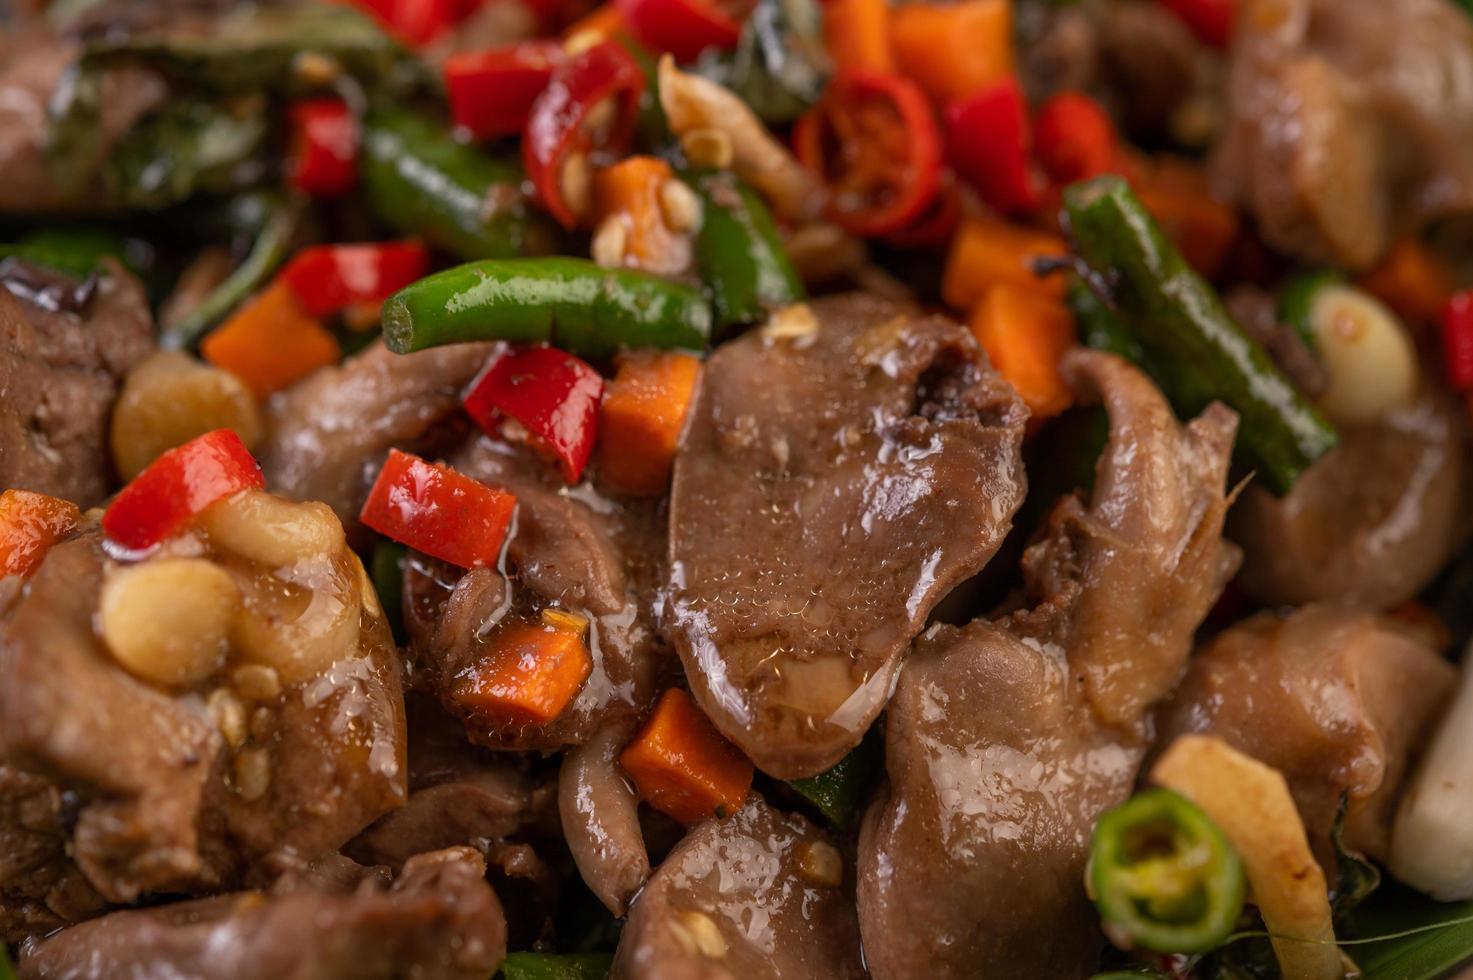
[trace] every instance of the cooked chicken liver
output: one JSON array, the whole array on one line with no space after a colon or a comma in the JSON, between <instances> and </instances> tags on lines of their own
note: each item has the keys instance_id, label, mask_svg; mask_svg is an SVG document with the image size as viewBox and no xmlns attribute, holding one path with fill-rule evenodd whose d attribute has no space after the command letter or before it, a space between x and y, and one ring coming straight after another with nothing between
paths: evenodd
<instances>
[{"instance_id":1,"label":"cooked chicken liver","mask_svg":"<svg viewBox=\"0 0 1473 980\"><path fill-rule=\"evenodd\" d=\"M0 488L20 488L59 496L85 507L99 503L110 490L112 475L106 437L111 408L124 376L153 349L151 316L142 284L115 262L106 259L96 288L87 290L80 303L65 302L30 287L44 277L69 296L83 284L8 259L10 276L24 280L11 289L4 273L0 271Z\"/></svg>"},{"instance_id":2,"label":"cooked chicken liver","mask_svg":"<svg viewBox=\"0 0 1473 980\"><path fill-rule=\"evenodd\" d=\"M1043 538L1026 553L1023 569L1033 606L995 623L980 619L963 628L937 625L924 635L902 671L886 724L887 789L866 815L859 845L859 910L867 961L875 980L1082 977L1091 973L1098 941L1082 879L1093 826L1100 812L1128 797L1149 741L1148 709L1170 691L1184 669L1194 633L1236 565L1236 551L1221 539L1228 460L1236 423L1233 413L1215 404L1185 427L1176 421L1162 396L1139 371L1111 355L1078 351L1063 361L1078 394L1105 402L1112 426L1089 506L1072 496L1056 507Z\"/></svg>"},{"instance_id":3,"label":"cooked chicken liver","mask_svg":"<svg viewBox=\"0 0 1473 980\"><path fill-rule=\"evenodd\" d=\"M811 330L792 337L757 330L726 344L709 358L675 466L670 508L669 627L696 699L718 727L765 771L784 778L808 776L830 767L861 739L888 699L903 652L939 599L991 559L1025 493L1020 446L1027 411L959 324L868 296L850 295L813 302Z\"/></svg>"},{"instance_id":4,"label":"cooked chicken liver","mask_svg":"<svg viewBox=\"0 0 1473 980\"><path fill-rule=\"evenodd\" d=\"M1208 732L1284 773L1322 865L1332 877L1336 869L1329 833L1343 795L1346 801L1345 844L1382 860L1386 855L1394 806L1411 755L1420 749L1456 683L1456 669L1401 628L1369 614L1312 605L1285 617L1265 612L1224 632L1193 660L1184 682L1159 717L1159 744L1164 748L1178 733Z\"/></svg>"},{"instance_id":5,"label":"cooked chicken liver","mask_svg":"<svg viewBox=\"0 0 1473 980\"><path fill-rule=\"evenodd\" d=\"M634 903L620 941L611 980L861 980L864 976L846 861L829 837L802 817L783 814L754 794L740 811L725 819L709 819L692 831L662 863Z\"/></svg>"},{"instance_id":6,"label":"cooked chicken liver","mask_svg":"<svg viewBox=\"0 0 1473 980\"><path fill-rule=\"evenodd\" d=\"M505 957L506 928L500 904L484 879L485 860L470 848L457 848L413 857L392 885L371 869L336 868L301 885L281 887L271 893L245 892L146 909L115 912L27 946L18 967L22 980L175 980L182 977L210 980L487 980Z\"/></svg>"}]
</instances>

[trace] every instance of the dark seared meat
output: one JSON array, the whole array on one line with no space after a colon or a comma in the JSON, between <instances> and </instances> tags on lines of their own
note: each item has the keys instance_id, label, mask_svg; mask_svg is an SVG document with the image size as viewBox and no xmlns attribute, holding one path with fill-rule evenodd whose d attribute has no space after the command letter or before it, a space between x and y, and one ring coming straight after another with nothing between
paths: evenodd
<instances>
[{"instance_id":1,"label":"dark seared meat","mask_svg":"<svg viewBox=\"0 0 1473 980\"><path fill-rule=\"evenodd\" d=\"M1394 806L1411 756L1420 750L1456 683L1456 669L1405 631L1373 616L1324 606L1310 606L1284 618L1265 612L1221 634L1191 662L1185 681L1159 715L1159 743L1163 748L1179 733L1211 733L1285 774L1321 864L1331 876L1336 867L1329 834L1342 795L1347 797L1345 841L1351 847L1383 860L1387 851Z\"/></svg>"},{"instance_id":2,"label":"dark seared meat","mask_svg":"<svg viewBox=\"0 0 1473 980\"><path fill-rule=\"evenodd\" d=\"M868 965L876 980L1086 976L1098 938L1082 882L1090 836L1098 813L1128 797L1150 737L1148 711L1182 676L1195 631L1235 567L1236 552L1219 537L1226 504L1224 486L1236 421L1232 413L1216 404L1187 426L1179 425L1161 395L1139 371L1109 354L1079 351L1066 356L1065 369L1081 399L1104 401L1112 426L1089 508L1077 496L1064 499L1023 561L1032 607L996 623L979 620L961 629L939 625L926 632L902 670L886 725L888 788L865 816L859 847L859 911Z\"/></svg>"},{"instance_id":3,"label":"dark seared meat","mask_svg":"<svg viewBox=\"0 0 1473 980\"><path fill-rule=\"evenodd\" d=\"M1255 214L1263 238L1278 249L1308 260L1362 268L1378 260L1397 233L1473 206L1473 26L1456 6L1441 0L1405 0L1391 5L1375 0L1251 0L1240 10L1229 83L1230 122L1214 163L1219 181Z\"/></svg>"},{"instance_id":4,"label":"dark seared meat","mask_svg":"<svg viewBox=\"0 0 1473 980\"><path fill-rule=\"evenodd\" d=\"M536 771L521 757L492 752L467 744L462 726L422 696L411 696L408 701L409 761L409 801L402 807L386 814L349 844L348 853L364 863L401 867L412 855L459 845L480 846L533 831L545 831L555 826L556 787L546 767Z\"/></svg>"},{"instance_id":5,"label":"dark seared meat","mask_svg":"<svg viewBox=\"0 0 1473 980\"><path fill-rule=\"evenodd\" d=\"M17 279L13 292L0 274L0 488L22 488L60 496L86 508L101 501L108 492L111 473L106 437L112 404L124 376L153 349L151 318L142 284L109 259L102 278L90 293L74 303L75 282L56 283L53 274L45 287L39 286L41 273L33 267L10 264L10 274Z\"/></svg>"},{"instance_id":6,"label":"dark seared meat","mask_svg":"<svg viewBox=\"0 0 1473 980\"><path fill-rule=\"evenodd\" d=\"M587 486L564 488L554 466L532 453L478 436L447 460L453 468L486 484L510 491L518 501L513 533L506 548L506 573L485 567L467 572L412 554L405 576L405 607L416 686L436 694L446 709L461 718L472 741L495 748L551 749L580 743L591 737L606 720L636 715L652 696L655 667L663 652L654 629L652 605L664 532L653 503L606 501ZM544 726L508 728L460 705L453 694L457 680L482 657L494 625L506 618L535 618L541 609L555 605L589 618L593 669L579 694L560 716Z\"/></svg>"},{"instance_id":7,"label":"dark seared meat","mask_svg":"<svg viewBox=\"0 0 1473 980\"><path fill-rule=\"evenodd\" d=\"M1019 453L1026 411L960 325L867 296L851 295L812 303L817 329L804 337L780 338L756 330L720 348L708 361L674 472L671 506L669 626L694 695L718 728L767 772L785 778L811 775L831 766L857 743L886 703L903 653L937 601L992 558L1023 496L1025 480Z\"/></svg>"},{"instance_id":8,"label":"dark seared meat","mask_svg":"<svg viewBox=\"0 0 1473 980\"><path fill-rule=\"evenodd\" d=\"M1374 423L1341 427L1341 445L1311 466L1283 499L1251 484L1230 512L1228 535L1243 548L1245 558L1241 582L1247 590L1269 604L1296 604L1323 601L1370 609L1388 609L1419 593L1449 560L1461 541L1466 508L1467 448L1464 424L1456 407L1440 394L1428 390L1411 406L1393 411Z\"/></svg>"},{"instance_id":9,"label":"dark seared meat","mask_svg":"<svg viewBox=\"0 0 1473 980\"><path fill-rule=\"evenodd\" d=\"M90 917L104 908L105 900L92 888L66 853L76 800L53 782L0 763L0 944L20 940L29 935L44 934L69 923Z\"/></svg>"},{"instance_id":10,"label":"dark seared meat","mask_svg":"<svg viewBox=\"0 0 1473 980\"><path fill-rule=\"evenodd\" d=\"M466 847L413 857L392 885L368 869L335 868L312 877L312 887L283 887L273 893L245 892L148 909L116 912L27 946L18 965L23 980L179 980L398 980L484 980L495 972L505 955L506 927L499 901L484 880L485 866L480 855Z\"/></svg>"},{"instance_id":11,"label":"dark seared meat","mask_svg":"<svg viewBox=\"0 0 1473 980\"><path fill-rule=\"evenodd\" d=\"M378 343L337 367L321 370L269 402L268 435L258 454L270 489L298 500L318 500L329 504L347 528L356 526L359 509L390 447L413 449L440 423L459 411L461 390L484 365L491 347L480 344L443 347L408 355L394 355Z\"/></svg>"},{"instance_id":12,"label":"dark seared meat","mask_svg":"<svg viewBox=\"0 0 1473 980\"><path fill-rule=\"evenodd\" d=\"M827 835L800 816L784 815L753 794L741 811L725 819L708 819L687 835L658 868L633 905L621 938L610 980L858 980L865 977L845 860Z\"/></svg>"},{"instance_id":13,"label":"dark seared meat","mask_svg":"<svg viewBox=\"0 0 1473 980\"><path fill-rule=\"evenodd\" d=\"M397 657L380 618L366 611L361 618L356 654L337 661L322 675L282 686L281 694L259 703L249 718L251 745L259 749L270 781L250 800L231 783L225 738L201 693L172 694L137 680L115 661L92 629L107 562L94 532L52 549L0 631L0 755L19 767L48 776L68 803L68 854L93 888L110 902L124 903L153 892L195 892L220 888L246 878L263 878L339 847L380 814L404 803L404 720Z\"/></svg>"},{"instance_id":14,"label":"dark seared meat","mask_svg":"<svg viewBox=\"0 0 1473 980\"><path fill-rule=\"evenodd\" d=\"M71 195L55 180L45 152L49 129L48 105L82 50L80 45L46 30L39 28L0 33L0 213L27 214L85 209L96 205L90 195ZM162 81L150 71L129 67L103 73L99 95L100 116L96 142L100 160L139 119L163 103L168 91Z\"/></svg>"},{"instance_id":15,"label":"dark seared meat","mask_svg":"<svg viewBox=\"0 0 1473 980\"><path fill-rule=\"evenodd\" d=\"M628 903L650 875L650 863L639 819L639 800L629 780L616 760L636 731L633 719L611 722L582 745L571 748L564 755L559 777L558 802L563 836L586 884L612 914L620 917L627 911Z\"/></svg>"}]
</instances>

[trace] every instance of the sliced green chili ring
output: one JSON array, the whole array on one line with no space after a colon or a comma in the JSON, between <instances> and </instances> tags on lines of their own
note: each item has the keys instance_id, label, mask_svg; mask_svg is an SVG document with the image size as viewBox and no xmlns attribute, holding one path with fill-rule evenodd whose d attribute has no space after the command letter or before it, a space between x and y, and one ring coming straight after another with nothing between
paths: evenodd
<instances>
[{"instance_id":1,"label":"sliced green chili ring","mask_svg":"<svg viewBox=\"0 0 1473 980\"><path fill-rule=\"evenodd\" d=\"M463 260L501 258L550 251L553 239L550 225L529 211L521 191L523 174L519 166L455 141L445 127L413 113L398 108L374 111L365 120L359 182L368 204L378 218L405 235L421 236L429 243Z\"/></svg>"},{"instance_id":2,"label":"sliced green chili ring","mask_svg":"<svg viewBox=\"0 0 1473 980\"><path fill-rule=\"evenodd\" d=\"M1226 403L1241 416L1236 445L1240 457L1274 493L1287 493L1300 473L1339 442L1335 430L1319 410L1297 390L1267 352L1235 323L1210 285L1191 269L1121 178L1103 177L1071 185L1064 193L1065 212L1076 251L1091 271L1089 286L1104 295L1126 328L1172 377L1166 393L1180 414L1195 415L1214 399Z\"/></svg>"},{"instance_id":3,"label":"sliced green chili ring","mask_svg":"<svg viewBox=\"0 0 1473 980\"><path fill-rule=\"evenodd\" d=\"M581 357L607 357L623 348L704 348L711 334L712 308L699 290L636 271L603 268L587 260L569 258L486 260L466 264L426 277L386 300L382 314L385 343L397 354L448 344L490 340L551 343Z\"/></svg>"},{"instance_id":4,"label":"sliced green chili ring","mask_svg":"<svg viewBox=\"0 0 1473 980\"><path fill-rule=\"evenodd\" d=\"M1168 790L1149 790L1102 814L1096 825L1087 875L1090 894L1098 909L1105 932L1117 946L1126 949L1141 948L1164 953L1201 953L1216 948L1232 933L1243 907L1245 884L1241 862L1220 830L1203 811L1185 798Z\"/></svg>"},{"instance_id":5,"label":"sliced green chili ring","mask_svg":"<svg viewBox=\"0 0 1473 980\"><path fill-rule=\"evenodd\" d=\"M763 321L774 310L805 299L807 293L781 242L772 215L757 194L727 173L696 174L684 178L703 200L702 223L694 244L699 271L711 297L719 336L731 328Z\"/></svg>"},{"instance_id":6,"label":"sliced green chili ring","mask_svg":"<svg viewBox=\"0 0 1473 980\"><path fill-rule=\"evenodd\" d=\"M505 980L604 980L609 974L612 964L612 955L607 953L551 954L527 952L509 953L502 965L500 976Z\"/></svg>"}]
</instances>

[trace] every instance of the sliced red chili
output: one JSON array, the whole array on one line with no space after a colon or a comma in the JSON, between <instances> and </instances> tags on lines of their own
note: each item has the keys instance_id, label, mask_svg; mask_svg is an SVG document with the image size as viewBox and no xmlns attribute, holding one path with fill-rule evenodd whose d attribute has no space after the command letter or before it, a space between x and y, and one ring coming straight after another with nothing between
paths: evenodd
<instances>
[{"instance_id":1,"label":"sliced red chili","mask_svg":"<svg viewBox=\"0 0 1473 980\"><path fill-rule=\"evenodd\" d=\"M466 392L464 407L483 429L493 434L500 434L505 417L513 418L526 429L534 444L557 459L566 483L577 483L594 447L604 382L600 374L579 358L555 348L542 346L505 350L492 359Z\"/></svg>"},{"instance_id":2,"label":"sliced red chili","mask_svg":"<svg viewBox=\"0 0 1473 980\"><path fill-rule=\"evenodd\" d=\"M591 203L594 156L618 157L627 149L637 120L639 100L645 85L644 73L624 48L616 42L604 41L586 50L556 68L549 84L534 101L523 135L522 145L524 166L544 207L566 228L573 229L589 211Z\"/></svg>"},{"instance_id":3,"label":"sliced red chili","mask_svg":"<svg viewBox=\"0 0 1473 980\"><path fill-rule=\"evenodd\" d=\"M750 10L751 3L718 4L705 0L616 0L617 7L629 29L642 44L657 52L669 52L681 63L693 61L707 48L730 49L737 45L742 21Z\"/></svg>"},{"instance_id":4,"label":"sliced red chili","mask_svg":"<svg viewBox=\"0 0 1473 980\"><path fill-rule=\"evenodd\" d=\"M1237 12L1237 0L1163 0L1165 6L1180 19L1205 43L1220 48L1226 48L1231 41Z\"/></svg>"},{"instance_id":5,"label":"sliced red chili","mask_svg":"<svg viewBox=\"0 0 1473 980\"><path fill-rule=\"evenodd\" d=\"M259 466L237 434L226 428L204 434L161 455L119 492L102 516L102 527L108 538L128 548L137 550L149 548L178 532L192 518L213 503L242 490L265 486Z\"/></svg>"},{"instance_id":6,"label":"sliced red chili","mask_svg":"<svg viewBox=\"0 0 1473 980\"><path fill-rule=\"evenodd\" d=\"M900 248L915 249L941 247L952 239L960 222L962 214L961 194L950 171L943 171L938 192L930 207L910 224L884 237L887 243Z\"/></svg>"},{"instance_id":7,"label":"sliced red chili","mask_svg":"<svg viewBox=\"0 0 1473 980\"><path fill-rule=\"evenodd\" d=\"M551 80L555 66L563 60L563 48L553 41L537 40L485 51L456 54L446 61L443 73L453 121L480 139L515 135L525 126L534 102Z\"/></svg>"},{"instance_id":8,"label":"sliced red chili","mask_svg":"<svg viewBox=\"0 0 1473 980\"><path fill-rule=\"evenodd\" d=\"M461 568L496 567L516 505L516 497L500 489L489 487L453 470L396 449L391 451L360 512L360 520L368 527L396 541Z\"/></svg>"},{"instance_id":9,"label":"sliced red chili","mask_svg":"<svg viewBox=\"0 0 1473 980\"><path fill-rule=\"evenodd\" d=\"M357 180L357 158L360 135L359 123L345 102L332 98L305 100L290 107L289 115L292 132L287 170L292 185L308 194L326 197L343 195L352 190Z\"/></svg>"},{"instance_id":10,"label":"sliced red chili","mask_svg":"<svg viewBox=\"0 0 1473 980\"><path fill-rule=\"evenodd\" d=\"M348 0L351 4L370 13L388 30L410 45L421 45L433 39L473 11L474 7L459 0Z\"/></svg>"},{"instance_id":11,"label":"sliced red chili","mask_svg":"<svg viewBox=\"0 0 1473 980\"><path fill-rule=\"evenodd\" d=\"M1454 388L1461 392L1473 391L1473 289L1455 294L1446 304L1442 318L1443 337L1446 367L1449 379Z\"/></svg>"},{"instance_id":12,"label":"sliced red chili","mask_svg":"<svg viewBox=\"0 0 1473 980\"><path fill-rule=\"evenodd\" d=\"M1032 160L1027 104L1016 78L1010 78L950 105L945 114L947 154L958 175L973 184L986 202L1007 213L1026 213L1035 210L1042 201L1044 183Z\"/></svg>"},{"instance_id":13,"label":"sliced red chili","mask_svg":"<svg viewBox=\"0 0 1473 980\"><path fill-rule=\"evenodd\" d=\"M312 246L299 252L281 272L280 277L290 287L305 310L314 317L332 316L359 304L380 302L400 289L423 277L428 269L429 257L424 245L416 241Z\"/></svg>"},{"instance_id":14,"label":"sliced red chili","mask_svg":"<svg viewBox=\"0 0 1473 980\"><path fill-rule=\"evenodd\" d=\"M877 236L898 231L923 214L938 192L942 156L939 129L923 90L906 79L883 72L855 69L841 72L830 85L820 103L801 118L794 128L794 145L800 160L823 179L829 190L829 212L834 221L856 235Z\"/></svg>"},{"instance_id":15,"label":"sliced red chili","mask_svg":"<svg viewBox=\"0 0 1473 980\"><path fill-rule=\"evenodd\" d=\"M1039 163L1052 179L1062 185L1121 170L1119 144L1113 123L1102 107L1089 96L1076 92L1062 92L1050 98L1039 110L1034 121L1034 150Z\"/></svg>"}]
</instances>

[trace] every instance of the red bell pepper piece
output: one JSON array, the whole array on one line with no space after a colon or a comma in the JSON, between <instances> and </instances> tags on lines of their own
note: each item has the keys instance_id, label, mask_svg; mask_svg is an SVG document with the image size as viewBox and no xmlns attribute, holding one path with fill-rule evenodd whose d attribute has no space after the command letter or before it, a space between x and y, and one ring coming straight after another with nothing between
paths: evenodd
<instances>
[{"instance_id":1,"label":"red bell pepper piece","mask_svg":"<svg viewBox=\"0 0 1473 980\"><path fill-rule=\"evenodd\" d=\"M379 302L425 275L429 264L429 256L425 246L416 241L312 246L299 252L282 270L280 277L291 289L302 306L311 316L320 318L338 314L358 304Z\"/></svg>"},{"instance_id":2,"label":"red bell pepper piece","mask_svg":"<svg viewBox=\"0 0 1473 980\"><path fill-rule=\"evenodd\" d=\"M360 520L371 529L426 554L462 568L496 567L516 505L516 497L500 489L492 488L444 466L433 464L419 457L392 448L360 512Z\"/></svg>"},{"instance_id":3,"label":"red bell pepper piece","mask_svg":"<svg viewBox=\"0 0 1473 980\"><path fill-rule=\"evenodd\" d=\"M292 185L308 194L325 197L340 196L352 190L357 180L356 160L360 138L359 122L345 103L332 97L302 101L291 106L289 115L292 132L288 163L288 172Z\"/></svg>"},{"instance_id":4,"label":"red bell pepper piece","mask_svg":"<svg viewBox=\"0 0 1473 980\"><path fill-rule=\"evenodd\" d=\"M1205 43L1220 48L1228 47L1233 33L1237 9L1237 0L1163 0L1166 7L1181 20Z\"/></svg>"},{"instance_id":5,"label":"red bell pepper piece","mask_svg":"<svg viewBox=\"0 0 1473 980\"><path fill-rule=\"evenodd\" d=\"M630 31L645 46L657 52L669 52L681 63L693 61L707 48L730 49L737 45L741 27L740 18L734 17L711 0L616 0L617 7Z\"/></svg>"},{"instance_id":6,"label":"red bell pepper piece","mask_svg":"<svg viewBox=\"0 0 1473 980\"><path fill-rule=\"evenodd\" d=\"M587 157L599 151L611 157L621 156L632 138L645 81L643 71L622 46L609 40L587 49L555 69L551 81L533 103L522 140L524 166L543 205L564 228L573 229L591 208L591 168ZM607 100L612 100L613 114L607 122L589 118ZM583 167L582 176L565 173L570 164ZM571 201L567 195L570 189L575 196Z\"/></svg>"},{"instance_id":7,"label":"red bell pepper piece","mask_svg":"<svg viewBox=\"0 0 1473 980\"><path fill-rule=\"evenodd\" d=\"M11 575L27 575L36 568L54 543L73 529L82 520L79 508L71 502L41 493L9 488L0 494L0 578Z\"/></svg>"},{"instance_id":8,"label":"red bell pepper piece","mask_svg":"<svg viewBox=\"0 0 1473 980\"><path fill-rule=\"evenodd\" d=\"M417 46L426 43L472 12L472 8L457 0L349 0L350 4L370 14L386 29L408 44Z\"/></svg>"},{"instance_id":9,"label":"red bell pepper piece","mask_svg":"<svg viewBox=\"0 0 1473 980\"><path fill-rule=\"evenodd\" d=\"M1454 388L1461 392L1473 391L1473 290L1465 290L1452 296L1445 306L1442 317L1442 328L1446 366L1449 379Z\"/></svg>"},{"instance_id":10,"label":"red bell pepper piece","mask_svg":"<svg viewBox=\"0 0 1473 980\"><path fill-rule=\"evenodd\" d=\"M541 346L506 350L493 357L468 390L463 402L466 410L487 433L498 434L504 417L511 417L523 426L538 446L556 457L566 483L577 483L594 447L600 404L604 387L603 378L583 360L555 348Z\"/></svg>"},{"instance_id":11,"label":"red bell pepper piece","mask_svg":"<svg viewBox=\"0 0 1473 980\"><path fill-rule=\"evenodd\" d=\"M1015 76L950 105L944 113L948 156L958 175L974 185L986 202L1006 213L1025 213L1035 210L1041 202L1044 186L1030 156L1031 142L1026 102Z\"/></svg>"},{"instance_id":12,"label":"red bell pepper piece","mask_svg":"<svg viewBox=\"0 0 1473 980\"><path fill-rule=\"evenodd\" d=\"M1062 92L1052 97L1041 107L1034 120L1034 149L1038 161L1051 178L1062 185L1120 171L1118 139L1112 121L1102 107L1089 96L1076 92Z\"/></svg>"},{"instance_id":13,"label":"red bell pepper piece","mask_svg":"<svg viewBox=\"0 0 1473 980\"><path fill-rule=\"evenodd\" d=\"M198 437L161 455L118 493L103 515L101 525L108 538L127 548L137 550L149 548L178 532L184 525L212 503L246 489L262 488L265 484L259 466L236 432L221 428Z\"/></svg>"},{"instance_id":14,"label":"red bell pepper piece","mask_svg":"<svg viewBox=\"0 0 1473 980\"><path fill-rule=\"evenodd\" d=\"M934 200L939 188L942 155L940 134L928 100L917 84L896 75L870 70L843 70L831 83L819 104L798 120L793 133L794 148L801 162L821 177L829 189L829 213L834 221L855 235L878 236L897 232L919 217Z\"/></svg>"},{"instance_id":15,"label":"red bell pepper piece","mask_svg":"<svg viewBox=\"0 0 1473 980\"><path fill-rule=\"evenodd\" d=\"M453 121L478 138L493 138L518 134L527 122L533 103L549 83L555 66L563 59L563 47L552 41L529 41L507 47L457 54L446 60L443 73Z\"/></svg>"}]
</instances>

